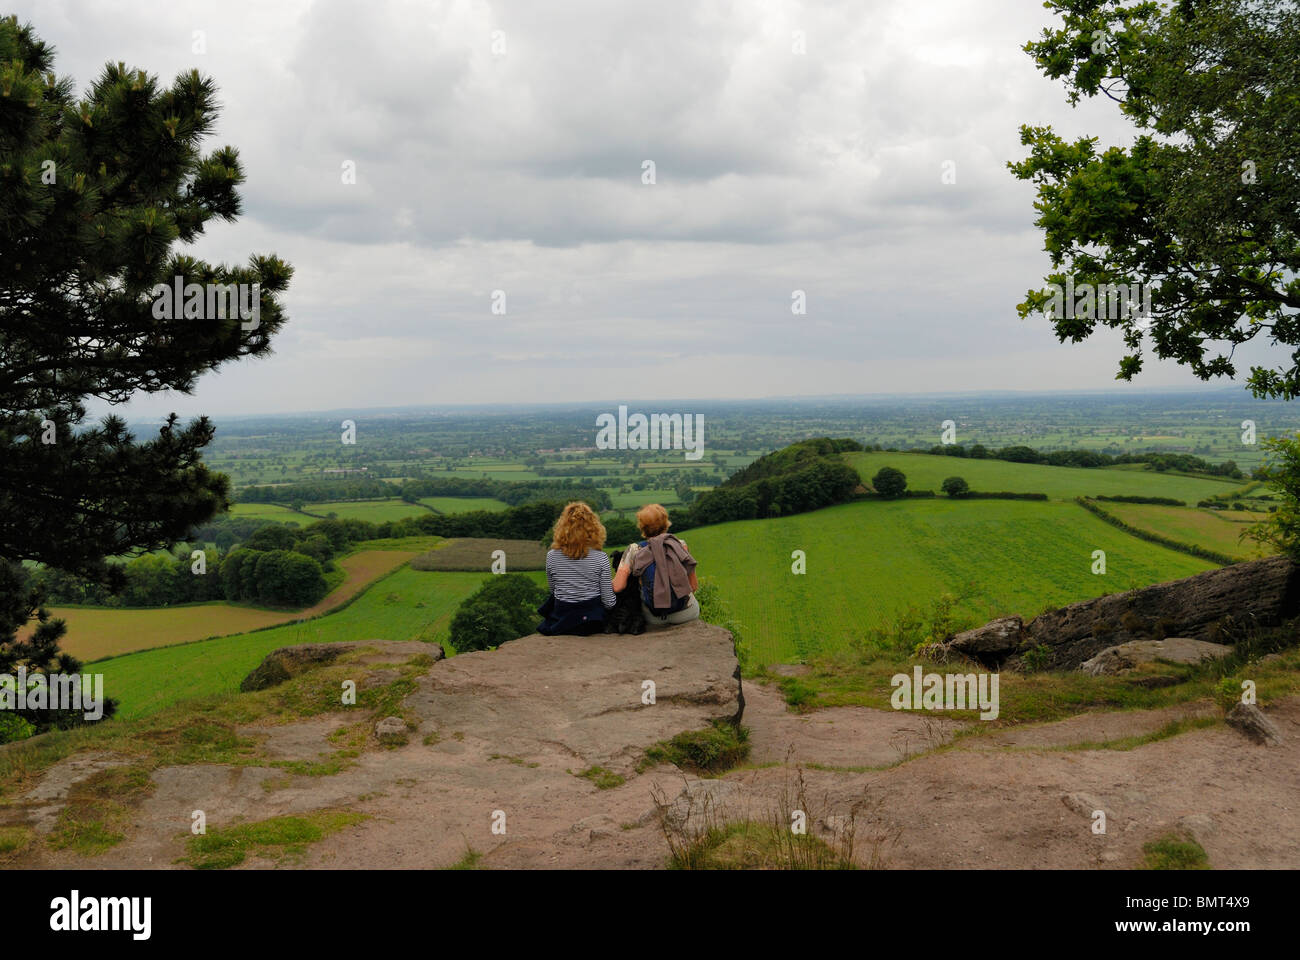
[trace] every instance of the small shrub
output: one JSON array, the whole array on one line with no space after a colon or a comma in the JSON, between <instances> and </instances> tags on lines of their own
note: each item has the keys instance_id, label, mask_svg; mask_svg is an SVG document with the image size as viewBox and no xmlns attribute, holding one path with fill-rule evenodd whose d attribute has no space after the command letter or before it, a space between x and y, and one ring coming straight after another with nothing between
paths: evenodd
<instances>
[{"instance_id":1,"label":"small shrub","mask_svg":"<svg viewBox=\"0 0 1300 960\"><path fill-rule=\"evenodd\" d=\"M22 717L13 712L5 711L0 714L0 744L14 742L26 739L33 735L35 731L35 726Z\"/></svg>"},{"instance_id":2,"label":"small shrub","mask_svg":"<svg viewBox=\"0 0 1300 960\"><path fill-rule=\"evenodd\" d=\"M1141 868L1151 870L1202 870L1209 869L1208 857L1201 845L1192 838L1173 833L1170 833L1143 845L1144 858Z\"/></svg>"},{"instance_id":3,"label":"small shrub","mask_svg":"<svg viewBox=\"0 0 1300 960\"><path fill-rule=\"evenodd\" d=\"M722 721L715 721L708 728L686 731L650 747L638 767L638 771L663 763L669 763L678 767L702 773L718 774L745 760L750 752L747 728Z\"/></svg>"},{"instance_id":4,"label":"small shrub","mask_svg":"<svg viewBox=\"0 0 1300 960\"><path fill-rule=\"evenodd\" d=\"M1049 665L1051 658L1051 648L1045 644L1039 644L1025 650L1021 656L1025 669L1029 671L1039 671L1045 669Z\"/></svg>"}]
</instances>

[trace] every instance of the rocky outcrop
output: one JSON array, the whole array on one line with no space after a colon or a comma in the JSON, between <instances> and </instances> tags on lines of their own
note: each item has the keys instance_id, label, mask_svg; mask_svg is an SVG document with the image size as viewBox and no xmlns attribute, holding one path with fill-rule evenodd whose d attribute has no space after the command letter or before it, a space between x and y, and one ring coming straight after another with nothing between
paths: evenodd
<instances>
[{"instance_id":1,"label":"rocky outcrop","mask_svg":"<svg viewBox=\"0 0 1300 960\"><path fill-rule=\"evenodd\" d=\"M946 662L953 655L966 656L990 665L999 663L1018 649L1022 645L1024 633L1021 617L998 618L981 627L958 633L943 642L927 646L923 652L930 658L939 662Z\"/></svg>"},{"instance_id":2,"label":"rocky outcrop","mask_svg":"<svg viewBox=\"0 0 1300 960\"><path fill-rule=\"evenodd\" d=\"M279 648L268 654L259 665L244 678L239 687L241 692L252 692L276 686L303 672L333 663L343 652L356 649L356 643L339 642L341 643L309 644ZM440 644L420 644L421 652L426 652L435 662L444 659L445 653ZM388 645L388 641L374 640L362 643Z\"/></svg>"},{"instance_id":3,"label":"rocky outcrop","mask_svg":"<svg viewBox=\"0 0 1300 960\"><path fill-rule=\"evenodd\" d=\"M1080 665L1080 669L1092 676L1113 675L1123 674L1158 660L1179 664L1195 664L1207 659L1221 658L1232 651L1230 646L1187 638L1174 637L1161 640L1147 640L1133 641L1107 648Z\"/></svg>"},{"instance_id":4,"label":"rocky outcrop","mask_svg":"<svg viewBox=\"0 0 1300 960\"><path fill-rule=\"evenodd\" d=\"M1073 669L1107 648L1135 640L1151 639L1158 633L1210 642L1221 641L1220 626L1227 617L1268 627L1300 614L1300 568L1287 557L1277 557L1229 566L1154 586L1077 603L1042 614L1026 625L1027 644L1048 646L1048 668Z\"/></svg>"},{"instance_id":5,"label":"rocky outcrop","mask_svg":"<svg viewBox=\"0 0 1300 960\"><path fill-rule=\"evenodd\" d=\"M1106 650L1135 642L1161 640L1168 644L1198 641L1206 645L1229 642L1222 629L1227 622L1268 628L1300 616L1300 566L1282 556L1228 566L1177 580L1077 603L1043 613L1023 626L1017 617L994 620L984 626L952 636L924 651L939 660L958 653L992 666L1017 667L1025 650L1045 648L1036 665L1050 669L1074 669Z\"/></svg>"},{"instance_id":6,"label":"rocky outcrop","mask_svg":"<svg viewBox=\"0 0 1300 960\"><path fill-rule=\"evenodd\" d=\"M244 678L239 687L241 692L252 692L276 686L306 670L333 662L343 651L349 649L352 645L344 643L308 644L277 649L268 654L259 665Z\"/></svg>"},{"instance_id":7,"label":"rocky outcrop","mask_svg":"<svg viewBox=\"0 0 1300 960\"><path fill-rule=\"evenodd\" d=\"M1226 722L1259 744L1273 746L1281 744L1282 736L1277 726L1255 704L1246 704L1238 702L1226 715Z\"/></svg>"},{"instance_id":8,"label":"rocky outcrop","mask_svg":"<svg viewBox=\"0 0 1300 960\"><path fill-rule=\"evenodd\" d=\"M592 637L531 635L504 644L496 650L460 654L438 664L404 706L423 719L422 728L453 732L492 744L499 755L534 755L545 745L563 750L580 769L595 765L627 773L654 743L719 720L739 724L745 707L732 634L720 627L697 621L636 636L598 635Z\"/></svg>"}]
</instances>

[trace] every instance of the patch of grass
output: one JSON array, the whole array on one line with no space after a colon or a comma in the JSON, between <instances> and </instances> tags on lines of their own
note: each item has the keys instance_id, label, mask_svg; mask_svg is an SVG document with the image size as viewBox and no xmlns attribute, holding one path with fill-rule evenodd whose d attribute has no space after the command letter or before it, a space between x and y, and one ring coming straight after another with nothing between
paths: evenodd
<instances>
[{"instance_id":1,"label":"patch of grass","mask_svg":"<svg viewBox=\"0 0 1300 960\"><path fill-rule=\"evenodd\" d=\"M1171 738L1193 730L1217 726L1220 722L1215 716L1178 718L1149 733L1124 737L1113 740L1080 742L1050 749L1073 751L1102 750L1128 751L1150 743Z\"/></svg>"},{"instance_id":2,"label":"patch of grass","mask_svg":"<svg viewBox=\"0 0 1300 960\"><path fill-rule=\"evenodd\" d=\"M0 864L8 863L15 859L27 848L34 836L34 832L31 828L23 826L13 826L9 827L0 827Z\"/></svg>"},{"instance_id":3,"label":"patch of grass","mask_svg":"<svg viewBox=\"0 0 1300 960\"><path fill-rule=\"evenodd\" d=\"M752 870L797 869L829 870L856 869L856 865L846 859L822 839L808 834L797 835L771 824L745 820L710 829L704 836L675 852L669 861L669 869L686 870Z\"/></svg>"},{"instance_id":4,"label":"patch of grass","mask_svg":"<svg viewBox=\"0 0 1300 960\"><path fill-rule=\"evenodd\" d=\"M1300 648L1291 648L1276 659L1264 663L1252 656L1246 673L1235 655L1194 666L1155 664L1144 667L1142 676L1169 676L1179 681L1167 686L1141 686L1130 676L1091 677L1079 670L1024 673L1003 670L999 675L999 715L996 720L978 721L978 711L945 711L943 715L953 720L972 721L983 731L1012 725L1057 720L1094 710L1149 710L1216 698L1222 677L1246 676L1255 681L1258 695L1264 701L1300 693ZM862 706L891 711L892 677L899 673L910 675L917 664L926 672L979 672L987 668L961 662L941 666L923 659L899 657L886 651L844 652L812 658L809 673L799 679L804 686L817 692L813 707ZM1235 680L1234 697L1240 698L1240 685Z\"/></svg>"},{"instance_id":5,"label":"patch of grass","mask_svg":"<svg viewBox=\"0 0 1300 960\"><path fill-rule=\"evenodd\" d=\"M428 746L432 746L437 745L440 741L440 735L435 731L425 736L422 741L423 745Z\"/></svg>"},{"instance_id":6,"label":"patch of grass","mask_svg":"<svg viewBox=\"0 0 1300 960\"><path fill-rule=\"evenodd\" d=\"M513 572L544 571L547 548L535 541L482 538L459 538L446 541L411 561L411 569L418 571L470 571L482 574L490 573L493 551L500 550L505 552L508 569Z\"/></svg>"},{"instance_id":7,"label":"patch of grass","mask_svg":"<svg viewBox=\"0 0 1300 960\"><path fill-rule=\"evenodd\" d=\"M715 584L734 618L743 624L750 666L798 662L848 649L853 641L949 591L961 598L950 610L955 619L981 624L999 614L1029 616L1044 606L1056 606L1199 573L1217 565L1140 539L1108 524L1072 501L936 500L860 501L784 517L726 522L697 528L683 534L700 565L701 578ZM1095 577L1086 561L1094 549L1106 550L1108 575ZM794 550L805 550L810 564L807 575L792 575L790 557ZM834 569L855 571L852 577L830 576L828 567L817 567L815 558L833 558ZM946 457L915 456L944 470L955 469ZM1080 470L1091 479L1104 471Z\"/></svg>"},{"instance_id":8,"label":"patch of grass","mask_svg":"<svg viewBox=\"0 0 1300 960\"><path fill-rule=\"evenodd\" d=\"M725 721L716 721L704 729L685 731L666 741L662 741L648 748L638 767L638 772L666 763L699 773L717 775L747 759L750 752L748 729L742 725L734 725Z\"/></svg>"},{"instance_id":9,"label":"patch of grass","mask_svg":"<svg viewBox=\"0 0 1300 960\"><path fill-rule=\"evenodd\" d=\"M869 803L865 797L854 802L847 811L828 817L821 816L821 806L810 794L800 765L784 781L781 797L773 803L766 818L757 820L751 814L732 820L724 802L717 802L712 794L692 795L688 790L672 801L658 786L651 788L659 824L669 850L668 869L747 869L837 870L858 868L859 857L855 855L862 811ZM886 846L897 842L898 834L887 830L865 838L869 845L864 859L869 870L886 866ZM827 831L825 839L812 832L819 824Z\"/></svg>"},{"instance_id":10,"label":"patch of grass","mask_svg":"<svg viewBox=\"0 0 1300 960\"><path fill-rule=\"evenodd\" d=\"M574 775L590 780L597 788L602 790L615 788L627 782L624 777L601 766L593 766Z\"/></svg>"},{"instance_id":11,"label":"patch of grass","mask_svg":"<svg viewBox=\"0 0 1300 960\"><path fill-rule=\"evenodd\" d=\"M459 861L458 861L447 869L456 870L472 870L483 869L481 862L484 856L481 852L475 850L471 847L467 847L466 852Z\"/></svg>"},{"instance_id":12,"label":"patch of grass","mask_svg":"<svg viewBox=\"0 0 1300 960\"><path fill-rule=\"evenodd\" d=\"M1201 870L1210 869L1208 857L1201 845L1192 838L1175 833L1169 833L1143 845L1144 859L1140 865L1140 869L1155 870Z\"/></svg>"},{"instance_id":13,"label":"patch of grass","mask_svg":"<svg viewBox=\"0 0 1300 960\"><path fill-rule=\"evenodd\" d=\"M798 712L803 712L814 705L817 698L817 689L803 682L798 676L783 677L777 682L787 705Z\"/></svg>"},{"instance_id":14,"label":"patch of grass","mask_svg":"<svg viewBox=\"0 0 1300 960\"><path fill-rule=\"evenodd\" d=\"M83 856L99 855L125 839L125 828L129 819L130 808L152 793L155 788L150 776L150 768L142 765L114 767L99 771L70 788L66 805L60 812L54 828L46 841L52 849L73 851Z\"/></svg>"},{"instance_id":15,"label":"patch of grass","mask_svg":"<svg viewBox=\"0 0 1300 960\"><path fill-rule=\"evenodd\" d=\"M224 869L241 864L249 853L273 860L299 857L305 852L306 846L342 829L368 819L367 815L346 811L320 811L302 816L283 816L261 821L210 829L203 835L186 837L187 853L180 861L196 869Z\"/></svg>"}]
</instances>

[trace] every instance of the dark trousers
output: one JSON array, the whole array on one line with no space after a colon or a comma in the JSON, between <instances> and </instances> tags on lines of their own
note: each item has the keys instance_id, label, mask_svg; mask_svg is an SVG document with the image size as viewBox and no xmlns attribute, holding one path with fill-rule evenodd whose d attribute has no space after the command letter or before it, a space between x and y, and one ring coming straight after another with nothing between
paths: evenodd
<instances>
[{"instance_id":1,"label":"dark trousers","mask_svg":"<svg viewBox=\"0 0 1300 960\"><path fill-rule=\"evenodd\" d=\"M556 600L551 594L537 611L545 619L538 627L536 632L546 635L589 635L603 632L606 612L600 597L598 596L582 601L573 602Z\"/></svg>"}]
</instances>

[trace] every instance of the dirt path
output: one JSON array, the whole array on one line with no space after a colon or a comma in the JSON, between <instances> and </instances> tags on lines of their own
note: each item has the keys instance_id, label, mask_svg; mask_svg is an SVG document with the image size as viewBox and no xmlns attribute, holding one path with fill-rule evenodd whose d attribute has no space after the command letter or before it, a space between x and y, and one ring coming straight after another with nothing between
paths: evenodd
<instances>
[{"instance_id":1,"label":"dirt path","mask_svg":"<svg viewBox=\"0 0 1300 960\"><path fill-rule=\"evenodd\" d=\"M892 868L1130 868L1140 862L1143 843L1177 827L1200 841L1214 867L1300 868L1300 697L1281 701L1267 710L1286 738L1281 747L1257 747L1221 723L1126 750L1064 748L1153 732L1198 708L1083 715L1063 721L953 739L959 727L892 712L846 706L802 716L788 713L776 689L746 683L744 721L751 731L752 764L704 786L732 816L789 816L783 806L801 767L812 826L827 835L858 805L857 856L864 862L875 852ZM93 859L39 848L29 866L67 868L174 867L196 808L215 826L337 807L368 814L368 819L310 846L299 866L421 868L450 866L473 848L488 868L660 868L669 852L654 814L656 792L671 800L689 779L667 766L636 774L626 752L588 742L591 734L556 725L542 705L503 707L528 702L528 686L515 676L509 695L497 700L478 687L468 659L453 677L454 659L430 668L404 706L419 725L404 747L366 750L354 766L333 776L288 778L277 768L200 765L162 768L153 775L157 790L138 807L127 841ZM270 756L314 760L336 749L326 737L353 718L340 713L283 725L250 728ZM102 766L105 758L80 755L56 764L24 802L30 824L50 824L69 786ZM604 764L628 779L606 791L576 775L592 761L588 749L599 750ZM399 663L414 647L394 644L378 658ZM1106 834L1092 833L1093 809L1107 811ZM452 690L479 704L472 712L451 696ZM252 856L240 869L276 866ZM682 705L705 695L688 690L679 695ZM491 829L504 813L505 835Z\"/></svg>"}]
</instances>

